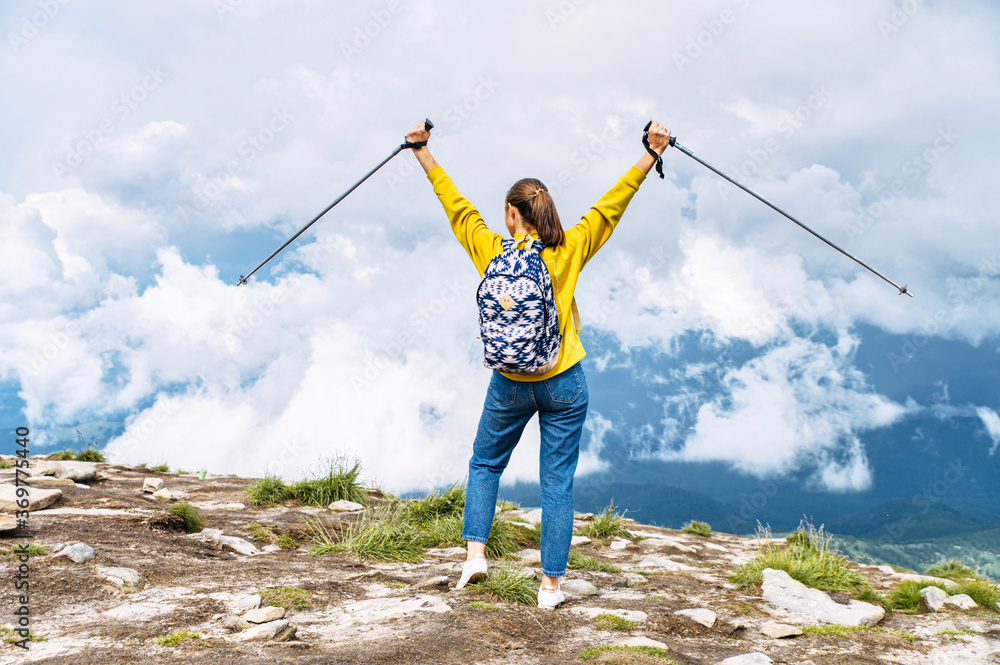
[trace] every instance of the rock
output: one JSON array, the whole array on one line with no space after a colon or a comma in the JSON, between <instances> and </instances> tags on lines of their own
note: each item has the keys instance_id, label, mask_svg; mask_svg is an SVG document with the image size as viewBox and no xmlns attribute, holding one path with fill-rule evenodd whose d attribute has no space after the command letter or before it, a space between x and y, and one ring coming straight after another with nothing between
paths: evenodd
<instances>
[{"instance_id":1,"label":"rock","mask_svg":"<svg viewBox=\"0 0 1000 665\"><path fill-rule=\"evenodd\" d=\"M611 609L592 607L570 607L569 611L583 615L589 618L593 618L601 614L613 614L633 622L638 623L644 622L648 619L648 615L644 612L636 610Z\"/></svg>"},{"instance_id":2,"label":"rock","mask_svg":"<svg viewBox=\"0 0 1000 665\"><path fill-rule=\"evenodd\" d=\"M283 619L285 616L285 609L281 607L271 606L268 606L250 610L241 617L248 622L254 624L262 624Z\"/></svg>"},{"instance_id":3,"label":"rock","mask_svg":"<svg viewBox=\"0 0 1000 665\"><path fill-rule=\"evenodd\" d=\"M285 642L291 639L296 635L297 627L290 624L283 629L278 631L276 635L272 639L273 642Z\"/></svg>"},{"instance_id":4,"label":"rock","mask_svg":"<svg viewBox=\"0 0 1000 665\"><path fill-rule=\"evenodd\" d=\"M43 509L59 500L62 496L62 491L57 489L45 489L22 486L18 488L11 484L0 485L0 511L11 513L21 510L35 511ZM23 501L28 500L27 508L23 508L18 505L18 501ZM18 496L18 489L27 490L27 495Z\"/></svg>"},{"instance_id":5,"label":"rock","mask_svg":"<svg viewBox=\"0 0 1000 665\"><path fill-rule=\"evenodd\" d=\"M665 547L671 547L686 553L693 553L698 551L694 548L683 544L673 539L665 538L646 538L638 542L638 547L645 549L657 549Z\"/></svg>"},{"instance_id":6,"label":"rock","mask_svg":"<svg viewBox=\"0 0 1000 665\"><path fill-rule=\"evenodd\" d=\"M67 557L77 563L85 563L96 558L96 554L93 548L83 543L77 543L63 548L58 554L53 556L62 557Z\"/></svg>"},{"instance_id":7,"label":"rock","mask_svg":"<svg viewBox=\"0 0 1000 665\"><path fill-rule=\"evenodd\" d=\"M598 589L591 583L585 580L573 579L560 582L560 588L564 593L579 596L589 596L599 594Z\"/></svg>"},{"instance_id":8,"label":"rock","mask_svg":"<svg viewBox=\"0 0 1000 665\"><path fill-rule=\"evenodd\" d=\"M803 631L794 626L774 621L768 621L759 628L760 632L773 638L778 639L802 635Z\"/></svg>"},{"instance_id":9,"label":"rock","mask_svg":"<svg viewBox=\"0 0 1000 665\"><path fill-rule=\"evenodd\" d=\"M364 510L364 505L354 502L343 500L333 502L329 505L329 509L338 513L347 512L356 512Z\"/></svg>"},{"instance_id":10,"label":"rock","mask_svg":"<svg viewBox=\"0 0 1000 665\"><path fill-rule=\"evenodd\" d=\"M729 553L728 549L722 546L710 542L706 542L702 544L706 548L725 553Z\"/></svg>"},{"instance_id":11,"label":"rock","mask_svg":"<svg viewBox=\"0 0 1000 665\"><path fill-rule=\"evenodd\" d=\"M631 541L618 538L615 538L610 544L610 549L619 551L623 550L631 544Z\"/></svg>"},{"instance_id":12,"label":"rock","mask_svg":"<svg viewBox=\"0 0 1000 665\"><path fill-rule=\"evenodd\" d=\"M574 535L571 539L571 546L582 545L592 542L591 539L585 536L580 536Z\"/></svg>"},{"instance_id":13,"label":"rock","mask_svg":"<svg viewBox=\"0 0 1000 665\"><path fill-rule=\"evenodd\" d=\"M222 506L224 510L244 510L246 507L244 503L238 502L229 502Z\"/></svg>"},{"instance_id":14,"label":"rock","mask_svg":"<svg viewBox=\"0 0 1000 665\"><path fill-rule=\"evenodd\" d=\"M756 652L733 657L720 661L719 665L771 665L774 661L763 653Z\"/></svg>"},{"instance_id":15,"label":"rock","mask_svg":"<svg viewBox=\"0 0 1000 665\"><path fill-rule=\"evenodd\" d=\"M541 521L542 509L539 508L521 515L521 519L531 524L539 524Z\"/></svg>"},{"instance_id":16,"label":"rock","mask_svg":"<svg viewBox=\"0 0 1000 665\"><path fill-rule=\"evenodd\" d=\"M436 548L428 549L425 554L432 557L443 558L448 558L458 556L464 556L468 553L464 547L452 547L450 548Z\"/></svg>"},{"instance_id":17,"label":"rock","mask_svg":"<svg viewBox=\"0 0 1000 665\"><path fill-rule=\"evenodd\" d=\"M429 595L419 595L415 597L406 598L392 597L391 596L368 599L346 604L343 608L353 623L371 623L410 616L420 612L445 613L451 611L451 607L439 596Z\"/></svg>"},{"instance_id":18,"label":"rock","mask_svg":"<svg viewBox=\"0 0 1000 665\"><path fill-rule=\"evenodd\" d=\"M245 641L266 641L271 640L284 630L291 624L287 619L281 619L253 626L240 633L238 639Z\"/></svg>"},{"instance_id":19,"label":"rock","mask_svg":"<svg viewBox=\"0 0 1000 665\"><path fill-rule=\"evenodd\" d=\"M107 580L119 586L126 586L140 589L145 585L142 576L136 571L130 568L122 567L113 567L97 565L94 570L100 575L104 576Z\"/></svg>"},{"instance_id":20,"label":"rock","mask_svg":"<svg viewBox=\"0 0 1000 665\"><path fill-rule=\"evenodd\" d=\"M637 573L626 572L622 574L619 584L623 586L631 587L643 585L648 583L648 579L644 576Z\"/></svg>"},{"instance_id":21,"label":"rock","mask_svg":"<svg viewBox=\"0 0 1000 665\"><path fill-rule=\"evenodd\" d=\"M837 604L827 593L811 588L793 579L785 571L769 569L763 570L762 593L763 597L775 605L794 612L801 612L821 622L851 626L874 626L884 617L885 611L881 607L852 599L848 605Z\"/></svg>"},{"instance_id":22,"label":"rock","mask_svg":"<svg viewBox=\"0 0 1000 665\"><path fill-rule=\"evenodd\" d=\"M54 476L43 476L41 477L32 477L30 482L33 487L42 487L46 488L59 487L85 487L91 489L86 485L78 485L75 481L68 479L58 478Z\"/></svg>"},{"instance_id":23,"label":"rock","mask_svg":"<svg viewBox=\"0 0 1000 665\"><path fill-rule=\"evenodd\" d=\"M947 599L946 604L957 606L960 609L972 609L978 607L977 603L967 594L955 594L957 595L952 595Z\"/></svg>"},{"instance_id":24,"label":"rock","mask_svg":"<svg viewBox=\"0 0 1000 665\"><path fill-rule=\"evenodd\" d=\"M258 594L240 594L231 599L228 603L227 606L230 611L238 615L250 610L259 608L263 598Z\"/></svg>"},{"instance_id":25,"label":"rock","mask_svg":"<svg viewBox=\"0 0 1000 665\"><path fill-rule=\"evenodd\" d=\"M96 464L92 463L75 461L60 461L54 473L56 478L73 480L83 482L97 480L97 475Z\"/></svg>"},{"instance_id":26,"label":"rock","mask_svg":"<svg viewBox=\"0 0 1000 665\"><path fill-rule=\"evenodd\" d=\"M663 649L667 649L667 645L665 643L641 636L633 636L635 637L622 638L614 642L614 645L619 646L645 646Z\"/></svg>"},{"instance_id":27,"label":"rock","mask_svg":"<svg viewBox=\"0 0 1000 665\"><path fill-rule=\"evenodd\" d=\"M253 627L250 623L241 617L234 615L226 615L221 622L223 627L234 632L241 632Z\"/></svg>"},{"instance_id":28,"label":"rock","mask_svg":"<svg viewBox=\"0 0 1000 665\"><path fill-rule=\"evenodd\" d=\"M913 632L918 637L929 637L940 633L944 631L957 631L958 629L953 621L946 621L930 626L925 626Z\"/></svg>"},{"instance_id":29,"label":"rock","mask_svg":"<svg viewBox=\"0 0 1000 665\"><path fill-rule=\"evenodd\" d=\"M152 493L154 494L151 495L155 498L165 500L171 500L174 498L172 492L166 488L162 488Z\"/></svg>"},{"instance_id":30,"label":"rock","mask_svg":"<svg viewBox=\"0 0 1000 665\"><path fill-rule=\"evenodd\" d=\"M240 554L249 555L258 554L259 550L254 545L242 538L222 535L217 538L222 550L230 549Z\"/></svg>"},{"instance_id":31,"label":"rock","mask_svg":"<svg viewBox=\"0 0 1000 665\"><path fill-rule=\"evenodd\" d=\"M933 612L937 612L941 610L950 597L946 592L939 588L933 587L926 587L920 590L920 594L928 608Z\"/></svg>"},{"instance_id":32,"label":"rock","mask_svg":"<svg viewBox=\"0 0 1000 665\"><path fill-rule=\"evenodd\" d=\"M518 556L521 557L522 563L526 565L533 565L541 563L541 554L539 549L526 549L517 552Z\"/></svg>"},{"instance_id":33,"label":"rock","mask_svg":"<svg viewBox=\"0 0 1000 665\"><path fill-rule=\"evenodd\" d=\"M594 519L594 513L590 512L586 512L575 515L575 519L586 521Z\"/></svg>"},{"instance_id":34,"label":"rock","mask_svg":"<svg viewBox=\"0 0 1000 665\"><path fill-rule=\"evenodd\" d=\"M129 622L145 622L171 613L177 608L174 606L151 602L129 602L111 609L103 613L104 616L111 618Z\"/></svg>"},{"instance_id":35,"label":"rock","mask_svg":"<svg viewBox=\"0 0 1000 665\"><path fill-rule=\"evenodd\" d=\"M28 468L30 475L35 476L43 475L54 476L56 472L60 467L60 462L56 460L50 460L30 459Z\"/></svg>"},{"instance_id":36,"label":"rock","mask_svg":"<svg viewBox=\"0 0 1000 665\"><path fill-rule=\"evenodd\" d=\"M634 566L641 569L660 570L698 570L695 568L685 564L674 561L666 557L658 555L649 555Z\"/></svg>"},{"instance_id":37,"label":"rock","mask_svg":"<svg viewBox=\"0 0 1000 665\"><path fill-rule=\"evenodd\" d=\"M268 544L270 545L265 545L262 549L263 552L268 553L278 552L282 549L279 545L273 544Z\"/></svg>"},{"instance_id":38,"label":"rock","mask_svg":"<svg viewBox=\"0 0 1000 665\"><path fill-rule=\"evenodd\" d=\"M941 578L913 573L900 573L893 571L893 578L904 581L928 582L941 585L946 589L954 588L959 583L954 580L945 578Z\"/></svg>"},{"instance_id":39,"label":"rock","mask_svg":"<svg viewBox=\"0 0 1000 665\"><path fill-rule=\"evenodd\" d=\"M704 608L681 609L674 612L675 615L684 616L689 618L705 627L710 628L715 624L717 617L716 613L710 610Z\"/></svg>"},{"instance_id":40,"label":"rock","mask_svg":"<svg viewBox=\"0 0 1000 665\"><path fill-rule=\"evenodd\" d=\"M16 529L18 525L17 519L13 515L0 514L0 532L8 531Z\"/></svg>"},{"instance_id":41,"label":"rock","mask_svg":"<svg viewBox=\"0 0 1000 665\"><path fill-rule=\"evenodd\" d=\"M420 582L413 586L415 589L439 587L447 587L450 581L448 576L436 576Z\"/></svg>"}]
</instances>

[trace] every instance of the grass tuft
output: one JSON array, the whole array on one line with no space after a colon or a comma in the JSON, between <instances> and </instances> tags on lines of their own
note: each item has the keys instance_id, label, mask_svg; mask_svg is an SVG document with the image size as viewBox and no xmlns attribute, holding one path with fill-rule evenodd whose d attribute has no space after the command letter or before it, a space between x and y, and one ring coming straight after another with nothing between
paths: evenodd
<instances>
[{"instance_id":1,"label":"grass tuft","mask_svg":"<svg viewBox=\"0 0 1000 665\"><path fill-rule=\"evenodd\" d=\"M46 549L42 546L35 543L12 544L10 548L0 548L0 557L9 558L26 555L31 556L42 556L47 554Z\"/></svg>"},{"instance_id":2,"label":"grass tuft","mask_svg":"<svg viewBox=\"0 0 1000 665\"><path fill-rule=\"evenodd\" d=\"M594 617L594 630L608 630L628 632L636 629L636 623L618 615L609 613L602 613Z\"/></svg>"},{"instance_id":3,"label":"grass tuft","mask_svg":"<svg viewBox=\"0 0 1000 665\"><path fill-rule=\"evenodd\" d=\"M608 561L581 553L576 550L570 549L567 567L571 569L596 571L612 573L620 573L622 568Z\"/></svg>"},{"instance_id":4,"label":"grass tuft","mask_svg":"<svg viewBox=\"0 0 1000 665\"><path fill-rule=\"evenodd\" d=\"M160 473L169 473L169 468L168 464L164 463L150 467L150 470Z\"/></svg>"},{"instance_id":5,"label":"grass tuft","mask_svg":"<svg viewBox=\"0 0 1000 665\"><path fill-rule=\"evenodd\" d=\"M169 513L179 517L183 520L185 531L189 533L193 533L199 530L203 524L203 520L195 507L186 502L179 502L170 509Z\"/></svg>"},{"instance_id":6,"label":"grass tuft","mask_svg":"<svg viewBox=\"0 0 1000 665\"><path fill-rule=\"evenodd\" d=\"M78 461L100 463L105 463L106 459L103 453L96 449L94 449L89 444L86 449L76 454L74 458Z\"/></svg>"},{"instance_id":7,"label":"grass tuft","mask_svg":"<svg viewBox=\"0 0 1000 665\"><path fill-rule=\"evenodd\" d=\"M708 538L712 538L713 533L709 523L692 520L683 526L681 530L682 532L702 536Z\"/></svg>"},{"instance_id":8,"label":"grass tuft","mask_svg":"<svg viewBox=\"0 0 1000 665\"><path fill-rule=\"evenodd\" d=\"M523 566L507 564L503 564L490 569L485 579L479 582L468 585L464 590L470 592L485 592L502 601L533 606L537 606L537 588L533 576L526 575Z\"/></svg>"},{"instance_id":9,"label":"grass tuft","mask_svg":"<svg viewBox=\"0 0 1000 665\"><path fill-rule=\"evenodd\" d=\"M579 654L579 658L584 661L596 660L600 663L610 665L629 665L633 664L640 665L651 662L677 665L676 661L671 658L666 650L660 648L648 646L627 646L599 645L586 648Z\"/></svg>"},{"instance_id":10,"label":"grass tuft","mask_svg":"<svg viewBox=\"0 0 1000 665\"><path fill-rule=\"evenodd\" d=\"M0 457L0 469L6 469L13 468L13 467L12 463L7 460L6 458Z\"/></svg>"},{"instance_id":11,"label":"grass tuft","mask_svg":"<svg viewBox=\"0 0 1000 665\"><path fill-rule=\"evenodd\" d=\"M467 604L468 607L475 608L487 613L492 612L499 610L499 606L495 604L478 601L473 601Z\"/></svg>"},{"instance_id":12,"label":"grass tuft","mask_svg":"<svg viewBox=\"0 0 1000 665\"><path fill-rule=\"evenodd\" d=\"M73 450L65 449L67 450L58 451L47 456L46 459L50 460L65 461L74 461L76 458L76 454Z\"/></svg>"},{"instance_id":13,"label":"grass tuft","mask_svg":"<svg viewBox=\"0 0 1000 665\"><path fill-rule=\"evenodd\" d=\"M520 510L520 505L515 502L510 501L506 500L501 500L497 502L497 507L502 511L507 511Z\"/></svg>"},{"instance_id":14,"label":"grass tuft","mask_svg":"<svg viewBox=\"0 0 1000 665\"><path fill-rule=\"evenodd\" d=\"M975 580L982 579L974 569L966 566L958 560L953 559L946 562L941 562L932 566L926 570L925 574L929 576L951 579L971 579Z\"/></svg>"},{"instance_id":15,"label":"grass tuft","mask_svg":"<svg viewBox=\"0 0 1000 665\"><path fill-rule=\"evenodd\" d=\"M328 460L326 474L296 482L289 488L291 496L303 504L324 507L336 501L345 500L363 504L368 504L368 491L357 482L362 468L358 460L352 461L344 457L337 457Z\"/></svg>"},{"instance_id":16,"label":"grass tuft","mask_svg":"<svg viewBox=\"0 0 1000 665\"><path fill-rule=\"evenodd\" d=\"M308 609L310 597L313 592L297 587L277 587L275 588L260 589L255 592L262 597L264 606L270 606L281 607L287 610L291 609L300 610Z\"/></svg>"},{"instance_id":17,"label":"grass tuft","mask_svg":"<svg viewBox=\"0 0 1000 665\"><path fill-rule=\"evenodd\" d=\"M0 626L0 637L4 643L14 644L24 639L28 641L48 641L48 638L43 635L29 632L27 638L22 638L13 628L6 626Z\"/></svg>"},{"instance_id":18,"label":"grass tuft","mask_svg":"<svg viewBox=\"0 0 1000 665\"><path fill-rule=\"evenodd\" d=\"M298 549L299 543L291 537L287 535L279 535L276 540L276 544L282 549Z\"/></svg>"},{"instance_id":19,"label":"grass tuft","mask_svg":"<svg viewBox=\"0 0 1000 665\"><path fill-rule=\"evenodd\" d=\"M766 527L758 527L757 536L760 542L757 556L734 571L729 578L738 588L755 589L761 585L763 569L769 568L785 571L793 578L805 584L821 590L850 593L855 598L863 599L867 602L886 604L869 580L850 566L850 562L834 550L830 543L832 538L824 533L822 526L818 529L807 523L794 533L793 538L784 545L769 542L770 530Z\"/></svg>"},{"instance_id":20,"label":"grass tuft","mask_svg":"<svg viewBox=\"0 0 1000 665\"><path fill-rule=\"evenodd\" d=\"M263 478L259 479L248 486L245 490L248 499L252 504L265 507L273 506L283 503L292 497L290 489L279 477L271 475L267 475Z\"/></svg>"},{"instance_id":21,"label":"grass tuft","mask_svg":"<svg viewBox=\"0 0 1000 665\"><path fill-rule=\"evenodd\" d=\"M948 591L951 595L966 594L972 598L977 604L990 610L996 612L998 608L997 604L1000 603L1000 587L993 583L982 580L973 580L965 582L961 582L956 586Z\"/></svg>"},{"instance_id":22,"label":"grass tuft","mask_svg":"<svg viewBox=\"0 0 1000 665\"><path fill-rule=\"evenodd\" d=\"M154 642L162 646L170 648L174 648L183 644L201 641L201 634L183 630L177 630L170 634L154 638Z\"/></svg>"},{"instance_id":23,"label":"grass tuft","mask_svg":"<svg viewBox=\"0 0 1000 665\"><path fill-rule=\"evenodd\" d=\"M615 514L613 500L606 510L594 517L584 528L580 530L580 534L593 539L602 539L617 536L627 538L631 537L626 528L625 529L623 514Z\"/></svg>"},{"instance_id":24,"label":"grass tuft","mask_svg":"<svg viewBox=\"0 0 1000 665\"><path fill-rule=\"evenodd\" d=\"M309 553L315 555L344 551L353 553L362 560L377 561L397 561L416 562L423 559L421 534L413 525L403 518L404 506L390 503L365 511L356 521L345 524L342 529L339 540L335 540L321 521L306 519L310 533L310 538L314 544Z\"/></svg>"},{"instance_id":25,"label":"grass tuft","mask_svg":"<svg viewBox=\"0 0 1000 665\"><path fill-rule=\"evenodd\" d=\"M431 491L423 498L407 504L405 514L408 520L420 526L424 526L443 518L462 516L465 504L465 487L457 483L440 493L436 489Z\"/></svg>"}]
</instances>

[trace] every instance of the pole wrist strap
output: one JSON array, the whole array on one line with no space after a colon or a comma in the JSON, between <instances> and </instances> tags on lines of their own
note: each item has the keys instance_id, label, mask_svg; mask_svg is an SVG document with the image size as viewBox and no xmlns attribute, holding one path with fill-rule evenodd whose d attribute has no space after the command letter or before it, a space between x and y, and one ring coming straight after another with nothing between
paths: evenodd
<instances>
[{"instance_id":1,"label":"pole wrist strap","mask_svg":"<svg viewBox=\"0 0 1000 665\"><path fill-rule=\"evenodd\" d=\"M648 131L644 130L643 133L642 144L650 155L654 158L656 171L661 179L665 178L662 165L662 156L650 147L648 136Z\"/></svg>"}]
</instances>

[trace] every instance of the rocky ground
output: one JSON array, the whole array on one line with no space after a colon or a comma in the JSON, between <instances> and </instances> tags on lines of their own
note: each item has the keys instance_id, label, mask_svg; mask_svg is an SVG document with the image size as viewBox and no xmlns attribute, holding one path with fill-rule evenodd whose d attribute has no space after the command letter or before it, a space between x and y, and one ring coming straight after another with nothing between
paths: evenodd
<instances>
[{"instance_id":1,"label":"rocky ground","mask_svg":"<svg viewBox=\"0 0 1000 665\"><path fill-rule=\"evenodd\" d=\"M0 531L0 547L28 540L46 548L47 554L30 557L32 632L46 637L25 651L7 643L0 646L0 663L235 663L268 661L278 663L580 663L579 653L594 644L659 644L680 665L728 663L968 665L1000 663L1000 613L982 608L961 609L945 597L934 613L884 615L880 608L804 588L778 574L768 576L759 595L736 589L728 580L729 571L756 553L756 541L722 533L709 538L628 522L635 539L580 542L576 550L614 560L626 573L571 571L564 580L568 601L553 611L500 602L479 592L455 591L465 553L459 548L430 551L423 563L367 564L345 554L309 555L308 544L287 550L255 538L249 524L274 525L269 541L283 534L305 543L305 518L321 519L333 528L359 514L292 505L265 509L248 504L243 490L252 480L234 477L161 474L142 468L96 464L96 478L82 466L68 465L53 478L32 485L60 490L51 505L31 512L27 529ZM164 514L171 501L142 491L145 478L161 479L171 496L197 506L205 520L204 531L191 535L175 530ZM304 609L261 609L260 589L295 586L309 592ZM895 631L857 631L846 636L797 635L795 626L849 622L885 627ZM887 567L861 566L862 571L884 591L906 578ZM4 607L13 607L16 600L12 579L18 561L9 556L2 558ZM635 628L624 632L598 628L597 614L615 614L633 621ZM182 629L200 635L175 647L159 645L154 639ZM631 660L606 660L602 662L668 662L630 655ZM526 551L524 563L530 568L536 553ZM0 481L10 481L11 470L2 470ZM13 625L7 610L0 624ZM0 510L5 494L0 482Z\"/></svg>"}]
</instances>

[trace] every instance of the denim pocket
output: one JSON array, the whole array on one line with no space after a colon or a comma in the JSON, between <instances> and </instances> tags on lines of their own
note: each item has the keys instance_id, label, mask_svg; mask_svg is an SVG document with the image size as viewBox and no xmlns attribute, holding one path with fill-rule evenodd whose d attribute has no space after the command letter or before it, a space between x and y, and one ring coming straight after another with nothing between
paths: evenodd
<instances>
[{"instance_id":1,"label":"denim pocket","mask_svg":"<svg viewBox=\"0 0 1000 665\"><path fill-rule=\"evenodd\" d=\"M577 400L583 391L583 382L578 362L577 364L554 377L546 380L544 382L552 400L559 403L571 404Z\"/></svg>"},{"instance_id":2,"label":"denim pocket","mask_svg":"<svg viewBox=\"0 0 1000 665\"><path fill-rule=\"evenodd\" d=\"M517 382L503 376L498 372L494 372L488 390L488 397L498 406L504 407L512 405L516 400Z\"/></svg>"}]
</instances>

